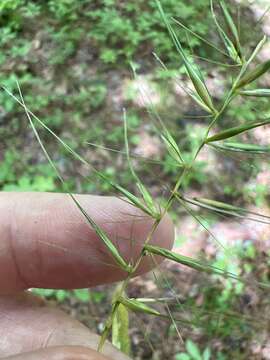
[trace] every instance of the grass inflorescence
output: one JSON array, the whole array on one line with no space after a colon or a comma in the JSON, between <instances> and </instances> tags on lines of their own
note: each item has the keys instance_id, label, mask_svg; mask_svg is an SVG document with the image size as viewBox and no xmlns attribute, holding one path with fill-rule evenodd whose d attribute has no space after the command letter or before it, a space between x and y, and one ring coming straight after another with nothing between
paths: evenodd
<instances>
[{"instance_id":1,"label":"grass inflorescence","mask_svg":"<svg viewBox=\"0 0 270 360\"><path fill-rule=\"evenodd\" d=\"M192 170L199 154L206 145L226 152L257 153L269 153L269 147L231 140L231 138L245 134L258 127L268 125L270 121L268 118L229 127L225 127L222 131L216 130L219 124L223 120L222 116L237 96L243 97L266 98L270 96L269 89L257 88L249 88L270 69L270 60L258 65L254 66L253 61L266 42L265 37L258 43L251 55L246 54L241 42L237 27L225 2L221 0L217 2L226 27L222 26L216 13L213 1L210 1L210 10L219 35L226 48L218 51L227 56L238 71L232 82L232 86L224 95L222 105L216 104L214 98L208 89L202 72L184 48L162 6L160 1L156 0L157 8L179 55L179 61L183 63L186 73L192 84L193 88L187 91L190 96L209 116L209 123L200 143L192 159L187 160L177 142L162 121L158 119L157 123L160 127L159 133L168 154L179 170L179 175L174 186L170 191L168 198L164 200L162 209L156 202L153 196L135 170L129 144L129 120L125 110L123 112L123 126L125 153L132 178L138 191L138 195L132 193L120 184L111 180L87 161L67 144L41 120L27 108L18 84L19 99L6 88L3 89L23 107L31 127L45 155L57 174L64 187L64 180L53 162L40 138L36 124L40 125L42 129L50 133L68 153L85 165L89 166L98 178L106 183L129 203L140 210L153 220L153 225L142 247L141 253L133 263L127 263L114 243L97 223L86 212L74 195L69 194L77 207L103 243L113 259L116 265L126 272L126 278L118 288L112 304L112 309L103 331L99 347L99 351L113 329L113 342L124 351L128 351L128 346L121 347L123 334L121 327L127 331L128 327L127 317L129 311L139 312L167 319L171 319L171 313L164 314L145 303L140 299L131 299L126 296L126 291L130 280L134 275L145 257L159 256L184 265L200 272L217 275L246 283L246 279L212 265L151 244L152 236L166 212L168 212L175 200L185 208L189 209L187 204L225 215L242 218L269 224L269 217L243 208L212 199L189 197L183 195L181 190L185 179ZM217 46L202 38L177 21L173 20L193 35L204 41L210 46L217 50ZM257 283L261 287L269 287L269 284Z\"/></svg>"}]
</instances>

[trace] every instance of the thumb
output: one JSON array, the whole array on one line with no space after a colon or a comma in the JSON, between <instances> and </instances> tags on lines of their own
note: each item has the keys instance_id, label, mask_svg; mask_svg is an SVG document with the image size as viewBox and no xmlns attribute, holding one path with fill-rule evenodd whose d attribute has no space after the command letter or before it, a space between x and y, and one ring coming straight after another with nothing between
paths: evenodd
<instances>
[{"instance_id":1,"label":"thumb","mask_svg":"<svg viewBox=\"0 0 270 360\"><path fill-rule=\"evenodd\" d=\"M67 346L63 347L57 346L59 347L54 347L26 353L4 358L3 360L109 360L114 360L95 351L88 348L75 346Z\"/></svg>"},{"instance_id":2,"label":"thumb","mask_svg":"<svg viewBox=\"0 0 270 360\"><path fill-rule=\"evenodd\" d=\"M87 360L129 360L130 358L116 349L113 345L108 342L104 343L103 353L102 355L96 352L100 338L97 334L92 333L89 329L79 322L61 311L50 306L46 306L45 302L28 292L12 296L0 296L0 313L1 317L0 326L0 359L13 360L34 360L38 359L45 360Z\"/></svg>"}]
</instances>

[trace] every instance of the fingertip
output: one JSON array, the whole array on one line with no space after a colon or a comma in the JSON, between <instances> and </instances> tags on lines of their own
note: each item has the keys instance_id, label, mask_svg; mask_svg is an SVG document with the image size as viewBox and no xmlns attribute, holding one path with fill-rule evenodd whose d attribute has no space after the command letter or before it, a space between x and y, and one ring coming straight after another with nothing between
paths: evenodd
<instances>
[{"instance_id":1,"label":"fingertip","mask_svg":"<svg viewBox=\"0 0 270 360\"><path fill-rule=\"evenodd\" d=\"M6 358L6 360L65 360L112 360L112 359L93 350L85 347L79 346L56 346L58 347L53 347L45 349L42 349L35 351L16 355Z\"/></svg>"},{"instance_id":2,"label":"fingertip","mask_svg":"<svg viewBox=\"0 0 270 360\"><path fill-rule=\"evenodd\" d=\"M158 232L157 238L153 238L153 244L157 245L158 246L163 247L170 250L173 246L175 237L175 232L174 225L171 218L168 213L165 213L165 214L162 218L157 228L157 232Z\"/></svg>"},{"instance_id":3,"label":"fingertip","mask_svg":"<svg viewBox=\"0 0 270 360\"><path fill-rule=\"evenodd\" d=\"M2 240L2 247L0 257L0 293L7 294L31 287L52 288L81 288L94 286L105 283L122 280L129 275L118 266L108 247L87 221L85 217L67 194L37 193L4 194L0 192L0 219L2 223L0 227L0 236ZM169 249L172 247L174 239L174 227L168 214L164 215L154 230L155 220L122 199L114 197L106 197L86 195L76 195L76 198L84 210L107 235L127 263L135 264L141 256L146 240L152 244ZM137 274L149 271L154 265L150 257L144 257L141 264L138 268ZM157 262L161 262L162 258L154 257Z\"/></svg>"}]
</instances>

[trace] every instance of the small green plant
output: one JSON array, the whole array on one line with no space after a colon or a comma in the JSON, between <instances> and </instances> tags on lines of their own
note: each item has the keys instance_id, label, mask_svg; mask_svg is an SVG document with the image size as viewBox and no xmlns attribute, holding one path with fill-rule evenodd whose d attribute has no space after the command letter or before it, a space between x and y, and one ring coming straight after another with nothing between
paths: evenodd
<instances>
[{"instance_id":1,"label":"small green plant","mask_svg":"<svg viewBox=\"0 0 270 360\"><path fill-rule=\"evenodd\" d=\"M188 339L185 344L186 351L184 354L184 352L177 354L176 353L175 360L210 360L211 358L211 351L208 347L204 349L205 350L201 352L199 348L192 340Z\"/></svg>"}]
</instances>

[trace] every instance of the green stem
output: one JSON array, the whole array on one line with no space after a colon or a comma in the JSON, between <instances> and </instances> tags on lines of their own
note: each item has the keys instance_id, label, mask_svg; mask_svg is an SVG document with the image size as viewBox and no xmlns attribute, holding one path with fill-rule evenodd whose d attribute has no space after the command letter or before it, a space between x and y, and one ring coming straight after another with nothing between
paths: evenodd
<instances>
[{"instance_id":1,"label":"green stem","mask_svg":"<svg viewBox=\"0 0 270 360\"><path fill-rule=\"evenodd\" d=\"M242 75L247 64L243 64L239 73L231 88L226 97L219 111L213 114L213 119L209 125L202 141L195 153L195 154L189 166L186 165L183 171L176 182L176 183L159 218L155 219L154 223L145 241L144 246L147 245L151 240L154 232L158 226L166 212L168 211L172 204L175 198L175 195L179 190L182 185L184 179L188 175L194 164L200 152L205 145L208 136L210 131L215 124L227 108L231 101L238 95L235 90L235 86ZM142 260L145 256L145 251L143 246L143 248L140 255L127 277L123 282L120 290L119 291L119 297L123 296L125 292L129 282L132 277L136 272ZM115 311L115 304L106 324L106 326L102 335L98 349L100 351L105 341L112 326L112 318Z\"/></svg>"}]
</instances>

